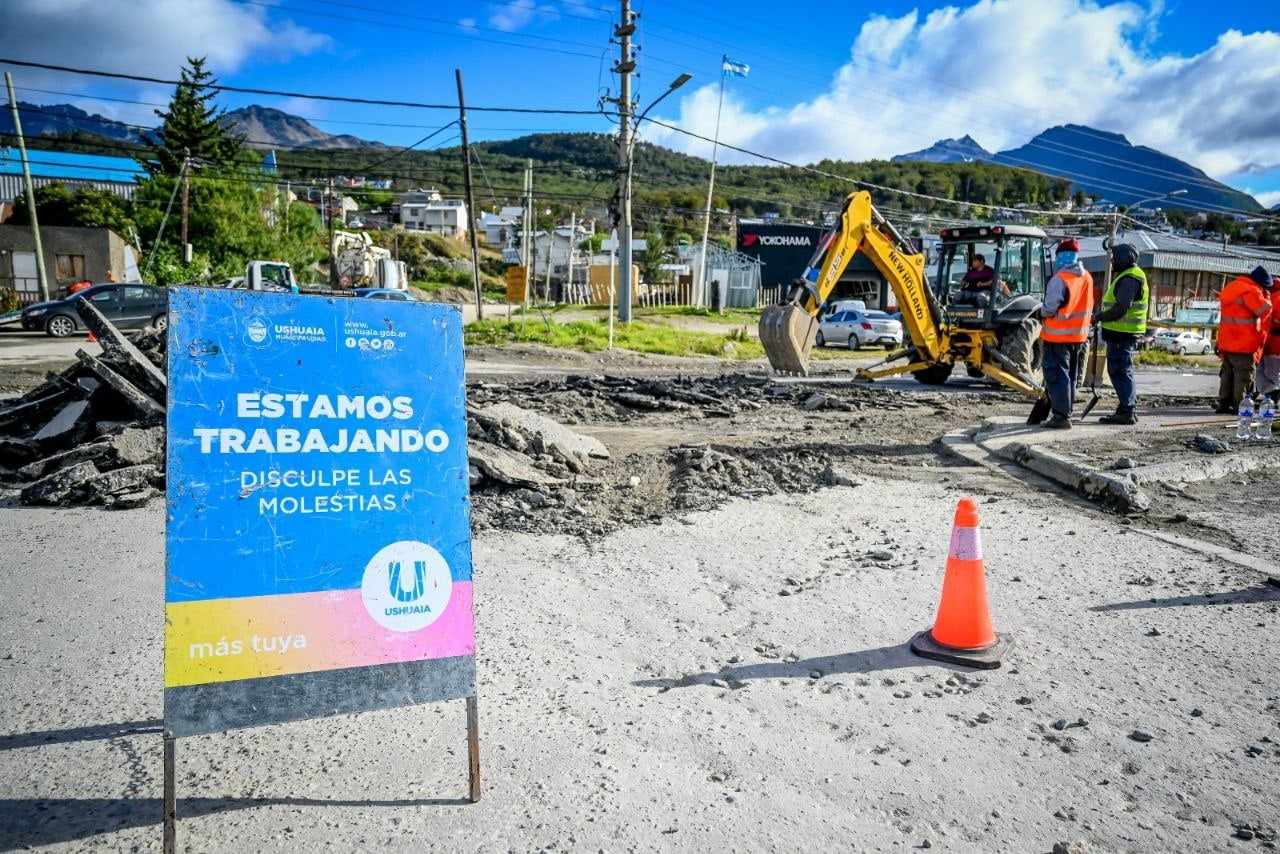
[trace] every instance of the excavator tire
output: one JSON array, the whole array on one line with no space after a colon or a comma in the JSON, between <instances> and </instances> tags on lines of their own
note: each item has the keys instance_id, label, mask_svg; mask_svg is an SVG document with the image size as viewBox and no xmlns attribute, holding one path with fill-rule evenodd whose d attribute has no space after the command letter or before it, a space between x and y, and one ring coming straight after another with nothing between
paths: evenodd
<instances>
[{"instance_id":1,"label":"excavator tire","mask_svg":"<svg viewBox=\"0 0 1280 854\"><path fill-rule=\"evenodd\" d=\"M940 386L947 382L954 368L954 362L940 362L915 372L911 375L921 384Z\"/></svg>"},{"instance_id":2,"label":"excavator tire","mask_svg":"<svg viewBox=\"0 0 1280 854\"><path fill-rule=\"evenodd\" d=\"M1041 321L1032 316L1027 316L1019 324L1006 327L999 343L999 352L1028 376L1039 378L1042 372L1043 348L1040 336L1041 330Z\"/></svg>"}]
</instances>

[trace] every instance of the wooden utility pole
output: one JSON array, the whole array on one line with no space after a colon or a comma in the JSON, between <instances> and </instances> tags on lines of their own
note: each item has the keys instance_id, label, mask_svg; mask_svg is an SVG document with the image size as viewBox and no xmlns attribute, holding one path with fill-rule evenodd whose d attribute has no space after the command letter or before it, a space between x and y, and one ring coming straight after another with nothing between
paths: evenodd
<instances>
[{"instance_id":1,"label":"wooden utility pole","mask_svg":"<svg viewBox=\"0 0 1280 854\"><path fill-rule=\"evenodd\" d=\"M478 242L474 221L475 210L469 140L464 96L463 77L460 69L455 69L459 108L459 119L464 165L464 178L467 214L466 226L470 237L470 244L473 267L473 284L477 310L477 320L483 320L483 306L479 263Z\"/></svg>"},{"instance_id":2,"label":"wooden utility pole","mask_svg":"<svg viewBox=\"0 0 1280 854\"><path fill-rule=\"evenodd\" d=\"M332 177L328 181L326 197L324 203L324 207L328 215L328 237L330 254L329 277L329 289L338 289L338 269L337 254L335 244L335 218L331 207L334 193L334 183Z\"/></svg>"},{"instance_id":3,"label":"wooden utility pole","mask_svg":"<svg viewBox=\"0 0 1280 854\"><path fill-rule=\"evenodd\" d=\"M184 264L191 263L192 255L189 240L189 226L190 156L189 149L184 148L184 164L189 167L181 170L182 190L181 229L181 256Z\"/></svg>"},{"instance_id":4,"label":"wooden utility pole","mask_svg":"<svg viewBox=\"0 0 1280 854\"><path fill-rule=\"evenodd\" d=\"M571 217L569 229L569 238L567 256L566 283L566 295L570 295L576 301L578 294L573 279L573 269L574 253L576 233L576 212L571 212Z\"/></svg>"},{"instance_id":5,"label":"wooden utility pole","mask_svg":"<svg viewBox=\"0 0 1280 854\"><path fill-rule=\"evenodd\" d=\"M631 89L631 76L636 66L632 53L631 37L636 29L629 0L621 0L621 16L614 32L620 43L620 59L614 69L620 76L618 169L620 182L619 193L620 214L619 233L621 244L621 270L618 311L621 322L631 322L632 278L632 221L631 198L632 120L633 105Z\"/></svg>"},{"instance_id":6,"label":"wooden utility pole","mask_svg":"<svg viewBox=\"0 0 1280 854\"><path fill-rule=\"evenodd\" d=\"M525 280L524 305L526 312L530 304L533 281L531 266L534 259L533 238L534 217L533 210L532 185L532 174L533 162L530 157L526 162L524 187L525 191L524 220L522 231L522 264L525 268Z\"/></svg>"},{"instance_id":7,"label":"wooden utility pole","mask_svg":"<svg viewBox=\"0 0 1280 854\"><path fill-rule=\"evenodd\" d=\"M33 242L39 290L42 302L51 300L39 225L33 184L12 78L10 72L5 72L5 79L15 132L18 142L23 173L26 200L33 238Z\"/></svg>"}]
</instances>

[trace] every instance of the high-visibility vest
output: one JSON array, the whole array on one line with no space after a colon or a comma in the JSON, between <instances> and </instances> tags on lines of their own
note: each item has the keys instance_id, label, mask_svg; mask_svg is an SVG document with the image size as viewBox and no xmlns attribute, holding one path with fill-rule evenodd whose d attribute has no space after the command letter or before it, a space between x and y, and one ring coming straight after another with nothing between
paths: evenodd
<instances>
[{"instance_id":1,"label":"high-visibility vest","mask_svg":"<svg viewBox=\"0 0 1280 854\"><path fill-rule=\"evenodd\" d=\"M1043 318L1042 337L1044 342L1076 344L1085 342L1088 336L1093 307L1093 284L1091 275L1087 271L1080 273L1063 270L1055 273L1055 278L1061 279L1065 286L1066 297L1054 316Z\"/></svg>"},{"instance_id":2,"label":"high-visibility vest","mask_svg":"<svg viewBox=\"0 0 1280 854\"><path fill-rule=\"evenodd\" d=\"M1266 338L1264 345L1263 352L1263 356L1280 356L1280 311L1276 311L1275 300L1273 300L1273 306Z\"/></svg>"},{"instance_id":3,"label":"high-visibility vest","mask_svg":"<svg viewBox=\"0 0 1280 854\"><path fill-rule=\"evenodd\" d=\"M1102 298L1101 309L1105 314L1116 302L1115 293L1116 284L1123 278L1131 276L1137 279L1141 285L1140 291L1131 304L1128 311L1120 319L1102 322L1102 328L1106 330L1137 335L1146 333L1149 289L1145 272L1140 267L1134 266L1120 273L1112 280Z\"/></svg>"},{"instance_id":4,"label":"high-visibility vest","mask_svg":"<svg viewBox=\"0 0 1280 854\"><path fill-rule=\"evenodd\" d=\"M1236 354L1255 354L1264 344L1266 329L1261 321L1271 312L1271 304L1265 292L1250 278L1241 275L1229 283L1220 293L1220 321L1218 347L1221 352Z\"/></svg>"}]
</instances>

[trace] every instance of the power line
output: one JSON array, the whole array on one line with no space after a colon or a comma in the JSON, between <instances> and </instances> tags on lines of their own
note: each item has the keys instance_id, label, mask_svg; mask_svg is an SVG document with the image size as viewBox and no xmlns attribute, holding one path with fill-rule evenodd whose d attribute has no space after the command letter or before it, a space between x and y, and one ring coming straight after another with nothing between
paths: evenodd
<instances>
[{"instance_id":1,"label":"power line","mask_svg":"<svg viewBox=\"0 0 1280 854\"><path fill-rule=\"evenodd\" d=\"M961 201L889 187L834 173L808 166L797 164L769 155L760 153L724 142L719 140L719 146L783 166L808 172L841 181L890 193L968 208L976 207L983 208L1018 210L1023 213L1052 216L1062 216L1080 218L1094 218L1108 216L1103 214L1017 208L1011 205ZM710 138L651 117L645 116L645 120L679 133L708 142L713 142Z\"/></svg>"},{"instance_id":2,"label":"power line","mask_svg":"<svg viewBox=\"0 0 1280 854\"><path fill-rule=\"evenodd\" d=\"M428 109L457 110L457 104L447 104L379 99L285 91L261 88L231 86L223 84L205 84L203 88L219 91L332 102ZM175 86L182 85L181 81L156 77L36 62L0 57L0 63L17 66L73 74ZM523 107L468 106L468 110L491 112L560 115L600 115L601 109L541 108Z\"/></svg>"},{"instance_id":3,"label":"power line","mask_svg":"<svg viewBox=\"0 0 1280 854\"><path fill-rule=\"evenodd\" d=\"M106 96L85 92L73 92L14 86L18 91L67 97L151 107L168 107L167 103L140 101L140 100ZM311 123L325 125L346 125L414 129L432 129L437 126L412 123L383 122L342 119L323 118L286 113ZM535 127L510 127L474 126L475 130L507 132L522 132L527 133L560 131L560 128ZM108 117L90 116L87 120L99 119L128 125L128 123ZM54 115L47 112L48 105L33 104L33 108L45 110L47 115Z\"/></svg>"}]
</instances>

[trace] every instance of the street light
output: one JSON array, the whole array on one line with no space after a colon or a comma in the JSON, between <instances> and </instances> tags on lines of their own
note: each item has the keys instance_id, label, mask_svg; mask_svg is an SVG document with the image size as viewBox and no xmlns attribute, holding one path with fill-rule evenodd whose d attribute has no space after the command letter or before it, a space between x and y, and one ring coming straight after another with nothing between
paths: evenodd
<instances>
[{"instance_id":1,"label":"street light","mask_svg":"<svg viewBox=\"0 0 1280 854\"><path fill-rule=\"evenodd\" d=\"M1149 202L1156 201L1177 196L1187 195L1188 190L1184 188L1144 199L1130 206L1130 209L1136 209Z\"/></svg>"},{"instance_id":2,"label":"street light","mask_svg":"<svg viewBox=\"0 0 1280 854\"><path fill-rule=\"evenodd\" d=\"M619 321L630 322L631 317L632 269L631 187L635 145L635 133L628 133L626 168L621 204L622 210L622 225L620 237L622 274L618 309ZM647 106L634 121L636 127L657 104L692 79L692 74L682 73L669 84L666 91Z\"/></svg>"}]
</instances>

